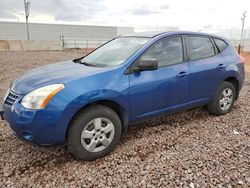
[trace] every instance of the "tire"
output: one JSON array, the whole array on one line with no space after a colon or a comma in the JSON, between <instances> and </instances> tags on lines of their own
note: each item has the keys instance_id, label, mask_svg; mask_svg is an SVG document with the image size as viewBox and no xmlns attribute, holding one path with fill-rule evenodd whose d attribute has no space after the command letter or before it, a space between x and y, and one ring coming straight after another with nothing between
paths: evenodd
<instances>
[{"instance_id":1,"label":"tire","mask_svg":"<svg viewBox=\"0 0 250 188\"><path fill-rule=\"evenodd\" d=\"M236 93L234 85L231 83L226 81L221 84L221 85L218 89L216 94L215 97L211 103L207 105L208 109L208 111L212 114L217 116L224 115L230 112L234 104L236 97ZM226 95L228 95L228 97L223 97ZM228 104L228 105L225 104L229 103ZM230 93L231 91L231 95ZM226 93L223 93L224 92Z\"/></svg>"},{"instance_id":2,"label":"tire","mask_svg":"<svg viewBox=\"0 0 250 188\"><path fill-rule=\"evenodd\" d=\"M119 116L111 109L105 106L101 105L94 105L87 108L82 111L75 117L70 126L68 130L67 139L67 145L68 149L73 155L79 159L86 160L93 160L104 156L110 153L115 147L118 143L120 139L122 131L122 125Z\"/></svg>"}]
</instances>

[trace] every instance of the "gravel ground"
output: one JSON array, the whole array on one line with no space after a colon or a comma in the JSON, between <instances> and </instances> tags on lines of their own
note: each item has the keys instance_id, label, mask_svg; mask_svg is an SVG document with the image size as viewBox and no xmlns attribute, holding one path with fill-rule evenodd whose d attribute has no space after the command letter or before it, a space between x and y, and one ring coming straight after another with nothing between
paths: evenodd
<instances>
[{"instance_id":1,"label":"gravel ground","mask_svg":"<svg viewBox=\"0 0 250 188\"><path fill-rule=\"evenodd\" d=\"M242 92L231 113L221 117L210 116L204 107L202 107L140 123L130 128L128 134L123 137L120 143L111 154L103 158L90 162L76 160L72 155L68 153L64 146L43 147L39 146L34 146L19 140L12 133L6 121L0 121L0 187L77 187L101 187L105 186L112 187L201 187L250 187L250 91L250 82L247 81ZM72 51L68 52L0 52L0 97L3 97L8 86L13 79L31 68L61 60L68 59L79 56L81 52Z\"/></svg>"}]
</instances>

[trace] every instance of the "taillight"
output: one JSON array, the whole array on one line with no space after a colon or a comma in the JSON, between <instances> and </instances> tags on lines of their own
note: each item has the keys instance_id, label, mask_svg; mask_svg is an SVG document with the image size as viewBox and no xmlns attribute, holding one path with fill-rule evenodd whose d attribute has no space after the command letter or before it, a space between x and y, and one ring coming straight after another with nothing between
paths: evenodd
<instances>
[{"instance_id":1,"label":"taillight","mask_svg":"<svg viewBox=\"0 0 250 188\"><path fill-rule=\"evenodd\" d=\"M244 63L245 61L244 57L240 55L238 55L240 60L240 63Z\"/></svg>"}]
</instances>

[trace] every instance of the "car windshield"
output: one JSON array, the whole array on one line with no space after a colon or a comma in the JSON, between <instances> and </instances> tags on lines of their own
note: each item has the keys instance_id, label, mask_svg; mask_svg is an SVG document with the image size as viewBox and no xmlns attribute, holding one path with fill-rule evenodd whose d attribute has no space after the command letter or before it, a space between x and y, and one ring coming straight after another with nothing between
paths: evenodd
<instances>
[{"instance_id":1,"label":"car windshield","mask_svg":"<svg viewBox=\"0 0 250 188\"><path fill-rule=\"evenodd\" d=\"M81 60L81 63L85 63L86 65L90 65L100 67L111 67L119 65L123 63L124 62L139 49L149 40L148 38L130 37L126 37L124 38L118 38L111 41L104 45L85 57Z\"/></svg>"}]
</instances>

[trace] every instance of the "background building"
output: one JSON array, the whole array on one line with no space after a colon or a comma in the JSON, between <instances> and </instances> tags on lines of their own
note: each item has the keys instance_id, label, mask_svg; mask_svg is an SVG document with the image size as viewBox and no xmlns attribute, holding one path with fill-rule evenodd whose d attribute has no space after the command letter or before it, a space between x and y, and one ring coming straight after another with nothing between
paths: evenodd
<instances>
[{"instance_id":1,"label":"background building","mask_svg":"<svg viewBox=\"0 0 250 188\"><path fill-rule=\"evenodd\" d=\"M122 27L102 26L80 25L53 24L29 23L30 40L49 40L53 41L55 40L59 40L62 36L66 38L97 39L110 39L119 35L126 34L133 32L135 30L131 27ZM0 40L26 40L27 38L26 27L25 23L13 22L0 22Z\"/></svg>"}]
</instances>

